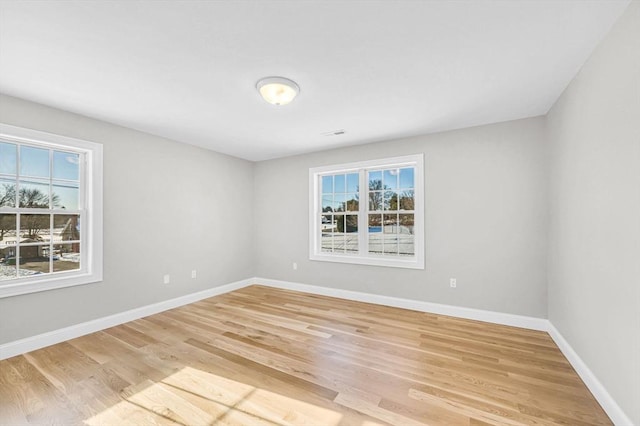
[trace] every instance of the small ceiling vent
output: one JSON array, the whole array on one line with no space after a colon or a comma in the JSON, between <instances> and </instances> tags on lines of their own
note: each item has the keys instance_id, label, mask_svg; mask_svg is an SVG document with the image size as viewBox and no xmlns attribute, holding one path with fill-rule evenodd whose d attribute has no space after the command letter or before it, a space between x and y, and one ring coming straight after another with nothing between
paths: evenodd
<instances>
[{"instance_id":1,"label":"small ceiling vent","mask_svg":"<svg viewBox=\"0 0 640 426\"><path fill-rule=\"evenodd\" d=\"M337 136L345 134L347 132L343 129L338 129L340 130L336 130L328 132L322 133L323 136Z\"/></svg>"}]
</instances>

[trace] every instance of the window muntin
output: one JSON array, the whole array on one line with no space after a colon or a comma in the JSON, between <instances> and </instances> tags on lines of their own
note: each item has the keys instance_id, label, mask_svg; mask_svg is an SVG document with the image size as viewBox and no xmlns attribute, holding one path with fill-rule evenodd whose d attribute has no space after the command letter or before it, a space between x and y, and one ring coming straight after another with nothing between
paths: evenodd
<instances>
[{"instance_id":1,"label":"window muntin","mask_svg":"<svg viewBox=\"0 0 640 426\"><path fill-rule=\"evenodd\" d=\"M423 228L422 171L422 155L411 156L310 169L310 259L319 260L416 268L424 268Z\"/></svg>"},{"instance_id":2,"label":"window muntin","mask_svg":"<svg viewBox=\"0 0 640 426\"><path fill-rule=\"evenodd\" d=\"M91 142L0 124L0 298L9 296L99 281L102 279L102 146Z\"/></svg>"}]
</instances>

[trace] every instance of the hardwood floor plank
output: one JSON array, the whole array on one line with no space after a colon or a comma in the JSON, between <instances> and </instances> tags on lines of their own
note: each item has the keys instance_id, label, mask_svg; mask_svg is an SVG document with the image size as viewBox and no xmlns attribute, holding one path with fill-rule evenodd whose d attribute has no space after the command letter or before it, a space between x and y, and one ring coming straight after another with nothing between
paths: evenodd
<instances>
[{"instance_id":1,"label":"hardwood floor plank","mask_svg":"<svg viewBox=\"0 0 640 426\"><path fill-rule=\"evenodd\" d=\"M147 336L142 333L138 332L127 325L123 324L103 330L103 332L112 336L136 348L140 348L146 345L156 343L158 342L156 340Z\"/></svg>"},{"instance_id":2,"label":"hardwood floor plank","mask_svg":"<svg viewBox=\"0 0 640 426\"><path fill-rule=\"evenodd\" d=\"M17 371L8 363L3 362L0 369L0 417L2 423L11 424L27 424L25 407L29 397L24 395L23 387L28 385L19 375Z\"/></svg>"},{"instance_id":3,"label":"hardwood floor plank","mask_svg":"<svg viewBox=\"0 0 640 426\"><path fill-rule=\"evenodd\" d=\"M185 342L194 346L235 363L239 366L247 367L254 371L260 372L272 377L274 377L294 385L297 388L320 395L324 398L331 399L335 398L337 392L331 390L290 374L285 373L280 370L272 368L260 363L252 361L239 355L227 351L218 347L200 341L195 339L190 339ZM299 372L308 377L309 372Z\"/></svg>"},{"instance_id":4,"label":"hardwood floor plank","mask_svg":"<svg viewBox=\"0 0 640 426\"><path fill-rule=\"evenodd\" d=\"M19 397L17 401L28 424L78 424L81 416L65 394L56 387L32 365L28 361L24 356L18 356L6 360L8 367L14 369L19 382L13 384ZM1 365L0 369L4 369L6 365Z\"/></svg>"},{"instance_id":5,"label":"hardwood floor plank","mask_svg":"<svg viewBox=\"0 0 640 426\"><path fill-rule=\"evenodd\" d=\"M255 285L127 323L0 362L0 425L41 424L84 425L344 425L371 426L384 424L405 425L611 425L609 419L547 333Z\"/></svg>"},{"instance_id":6,"label":"hardwood floor plank","mask_svg":"<svg viewBox=\"0 0 640 426\"><path fill-rule=\"evenodd\" d=\"M401 413L390 411L382 407L378 404L374 404L366 400L361 399L356 396L343 393L340 393L334 401L343 406L366 414L376 419L390 424L412 426L422 425L426 424L425 422L416 420L405 416Z\"/></svg>"}]
</instances>

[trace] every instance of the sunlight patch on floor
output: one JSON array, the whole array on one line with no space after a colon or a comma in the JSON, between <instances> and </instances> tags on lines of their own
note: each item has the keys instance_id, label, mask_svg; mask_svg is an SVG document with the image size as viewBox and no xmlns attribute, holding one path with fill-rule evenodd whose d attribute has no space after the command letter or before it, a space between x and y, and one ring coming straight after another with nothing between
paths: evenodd
<instances>
[{"instance_id":1,"label":"sunlight patch on floor","mask_svg":"<svg viewBox=\"0 0 640 426\"><path fill-rule=\"evenodd\" d=\"M128 387L119 393L123 400L85 421L86 425L129 424L140 424L175 423L186 425L239 424L261 425L320 424L330 426L339 424L343 417L341 413L269 391L190 367L184 367L179 371L167 377L158 383L149 380Z\"/></svg>"}]
</instances>

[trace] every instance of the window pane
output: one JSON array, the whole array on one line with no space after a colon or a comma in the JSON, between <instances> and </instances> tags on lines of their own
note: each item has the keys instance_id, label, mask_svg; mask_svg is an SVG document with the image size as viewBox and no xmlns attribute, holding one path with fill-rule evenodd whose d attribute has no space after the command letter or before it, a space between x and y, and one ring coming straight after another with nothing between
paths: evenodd
<instances>
[{"instance_id":1,"label":"window pane","mask_svg":"<svg viewBox=\"0 0 640 426\"><path fill-rule=\"evenodd\" d=\"M68 152L53 151L53 179L59 179L72 180L79 181L79 176L80 158L79 154L67 153Z\"/></svg>"},{"instance_id":2,"label":"window pane","mask_svg":"<svg viewBox=\"0 0 640 426\"><path fill-rule=\"evenodd\" d=\"M408 233L413 234L414 220L414 215L412 214L400 214L399 217L399 222L401 229L404 229L399 233Z\"/></svg>"},{"instance_id":3,"label":"window pane","mask_svg":"<svg viewBox=\"0 0 640 426\"><path fill-rule=\"evenodd\" d=\"M400 195L400 210L414 210L415 207L414 202L414 191L412 190L404 190Z\"/></svg>"},{"instance_id":4,"label":"window pane","mask_svg":"<svg viewBox=\"0 0 640 426\"><path fill-rule=\"evenodd\" d=\"M325 194L331 194L333 191L333 176L323 176L322 179L322 193Z\"/></svg>"},{"instance_id":5,"label":"window pane","mask_svg":"<svg viewBox=\"0 0 640 426\"><path fill-rule=\"evenodd\" d=\"M322 215L321 236L321 250L324 252L332 252L332 234L335 229L333 215Z\"/></svg>"},{"instance_id":6,"label":"window pane","mask_svg":"<svg viewBox=\"0 0 640 426\"><path fill-rule=\"evenodd\" d=\"M0 214L0 281L10 279L16 278L17 269L15 264L16 260L16 214Z\"/></svg>"},{"instance_id":7,"label":"window pane","mask_svg":"<svg viewBox=\"0 0 640 426\"><path fill-rule=\"evenodd\" d=\"M358 252L358 215L345 215L345 233L346 231L345 240L345 248L348 253Z\"/></svg>"},{"instance_id":8,"label":"window pane","mask_svg":"<svg viewBox=\"0 0 640 426\"><path fill-rule=\"evenodd\" d=\"M401 234L397 237L399 238L398 245L399 255L404 256L415 256L414 239L414 235L409 235Z\"/></svg>"},{"instance_id":9,"label":"window pane","mask_svg":"<svg viewBox=\"0 0 640 426\"><path fill-rule=\"evenodd\" d=\"M415 188L414 179L414 168L402 168L404 169L400 169L400 188L407 189Z\"/></svg>"},{"instance_id":10,"label":"window pane","mask_svg":"<svg viewBox=\"0 0 640 426\"><path fill-rule=\"evenodd\" d=\"M399 214L399 222L398 247L400 255L408 256L412 256L415 254L414 241L414 214Z\"/></svg>"},{"instance_id":11,"label":"window pane","mask_svg":"<svg viewBox=\"0 0 640 426\"><path fill-rule=\"evenodd\" d=\"M322 212L332 212L333 210L333 196L330 194L326 195L322 195Z\"/></svg>"},{"instance_id":12,"label":"window pane","mask_svg":"<svg viewBox=\"0 0 640 426\"><path fill-rule=\"evenodd\" d=\"M395 214L385 214L383 218L383 250L385 254L397 254L398 250L397 236L398 230L398 216Z\"/></svg>"},{"instance_id":13,"label":"window pane","mask_svg":"<svg viewBox=\"0 0 640 426\"><path fill-rule=\"evenodd\" d=\"M0 173L5 174L15 175L17 171L17 145L4 142L0 142Z\"/></svg>"},{"instance_id":14,"label":"window pane","mask_svg":"<svg viewBox=\"0 0 640 426\"><path fill-rule=\"evenodd\" d=\"M9 245L15 245L16 241L16 214L0 214L0 250L2 250L1 246L2 247ZM4 257L0 252L0 258Z\"/></svg>"},{"instance_id":15,"label":"window pane","mask_svg":"<svg viewBox=\"0 0 640 426\"><path fill-rule=\"evenodd\" d=\"M336 231L333 235L333 251L343 253L345 249L345 215L334 215L336 227Z\"/></svg>"},{"instance_id":16,"label":"window pane","mask_svg":"<svg viewBox=\"0 0 640 426\"><path fill-rule=\"evenodd\" d=\"M396 214L384 214L383 217L383 222L384 230L382 230L386 233L397 233L398 219L398 215Z\"/></svg>"},{"instance_id":17,"label":"window pane","mask_svg":"<svg viewBox=\"0 0 640 426\"><path fill-rule=\"evenodd\" d=\"M40 245L26 246L20 245L20 266L19 264L20 271L20 276L36 275L50 272L49 249L49 245Z\"/></svg>"},{"instance_id":18,"label":"window pane","mask_svg":"<svg viewBox=\"0 0 640 426\"><path fill-rule=\"evenodd\" d=\"M385 191L384 195L385 199L385 204L384 202L385 210L392 210L394 211L398 209L398 194L392 191Z\"/></svg>"},{"instance_id":19,"label":"window pane","mask_svg":"<svg viewBox=\"0 0 640 426\"><path fill-rule=\"evenodd\" d=\"M34 208L49 208L49 186L48 181L34 180L21 180L19 183L19 207Z\"/></svg>"},{"instance_id":20,"label":"window pane","mask_svg":"<svg viewBox=\"0 0 640 426\"><path fill-rule=\"evenodd\" d=\"M54 229L53 233L55 241L76 241L80 240L80 215L54 215Z\"/></svg>"},{"instance_id":21,"label":"window pane","mask_svg":"<svg viewBox=\"0 0 640 426\"><path fill-rule=\"evenodd\" d=\"M20 146L20 175L27 176L48 178L50 177L49 168L50 164L49 157L49 149L36 148L27 146Z\"/></svg>"},{"instance_id":22,"label":"window pane","mask_svg":"<svg viewBox=\"0 0 640 426\"><path fill-rule=\"evenodd\" d=\"M369 210L372 211L382 211L384 202L383 197L383 193L380 191L375 191L373 192L369 192Z\"/></svg>"},{"instance_id":23,"label":"window pane","mask_svg":"<svg viewBox=\"0 0 640 426\"><path fill-rule=\"evenodd\" d=\"M346 199L346 210L349 211L358 211L359 207L359 202L357 198L357 194L353 193L351 194L347 194Z\"/></svg>"},{"instance_id":24,"label":"window pane","mask_svg":"<svg viewBox=\"0 0 640 426\"><path fill-rule=\"evenodd\" d=\"M15 194L16 186L16 180L2 179L0 177L0 207L15 207L16 193Z\"/></svg>"},{"instance_id":25,"label":"window pane","mask_svg":"<svg viewBox=\"0 0 640 426\"><path fill-rule=\"evenodd\" d=\"M344 212L346 209L346 194L342 193L338 193L334 194L334 211L340 212Z\"/></svg>"},{"instance_id":26,"label":"window pane","mask_svg":"<svg viewBox=\"0 0 640 426\"><path fill-rule=\"evenodd\" d=\"M14 279L17 277L17 268L15 264L15 252L12 256L8 254L9 248L4 249L0 248L0 281Z\"/></svg>"},{"instance_id":27,"label":"window pane","mask_svg":"<svg viewBox=\"0 0 640 426\"><path fill-rule=\"evenodd\" d=\"M344 174L334 175L334 192L337 193L342 193L346 192L346 181L345 176Z\"/></svg>"},{"instance_id":28,"label":"window pane","mask_svg":"<svg viewBox=\"0 0 640 426\"><path fill-rule=\"evenodd\" d=\"M384 234L384 238L383 249L385 255L394 255L394 256L398 254L398 248L397 235L393 234Z\"/></svg>"},{"instance_id":29,"label":"window pane","mask_svg":"<svg viewBox=\"0 0 640 426\"><path fill-rule=\"evenodd\" d=\"M384 171L383 184L384 189L397 189L398 187L398 178L399 170L397 169L389 169Z\"/></svg>"},{"instance_id":30,"label":"window pane","mask_svg":"<svg viewBox=\"0 0 640 426\"><path fill-rule=\"evenodd\" d=\"M382 215L377 214L373 214L368 216L368 232L369 253L382 253Z\"/></svg>"},{"instance_id":31,"label":"window pane","mask_svg":"<svg viewBox=\"0 0 640 426\"><path fill-rule=\"evenodd\" d=\"M368 218L368 229L369 233L377 233L382 232L382 215L378 214L370 214Z\"/></svg>"},{"instance_id":32,"label":"window pane","mask_svg":"<svg viewBox=\"0 0 640 426\"><path fill-rule=\"evenodd\" d=\"M382 172L380 171L369 171L368 174L369 189L372 190L382 190Z\"/></svg>"},{"instance_id":33,"label":"window pane","mask_svg":"<svg viewBox=\"0 0 640 426\"><path fill-rule=\"evenodd\" d=\"M20 217L20 237L21 239L20 243L25 243L46 242L50 241L50 214L22 214Z\"/></svg>"},{"instance_id":34,"label":"window pane","mask_svg":"<svg viewBox=\"0 0 640 426\"><path fill-rule=\"evenodd\" d=\"M80 269L81 266L80 261L80 243L73 243L71 244L58 244L54 245L53 260L53 272L67 271Z\"/></svg>"},{"instance_id":35,"label":"window pane","mask_svg":"<svg viewBox=\"0 0 640 426\"><path fill-rule=\"evenodd\" d=\"M348 233L357 233L358 231L358 215L352 214L348 214L350 215L345 215L345 232Z\"/></svg>"},{"instance_id":36,"label":"window pane","mask_svg":"<svg viewBox=\"0 0 640 426\"><path fill-rule=\"evenodd\" d=\"M61 208L71 210L75 210L79 209L79 187L77 183L69 183L63 184L59 183L55 183L52 187L52 200L54 208Z\"/></svg>"},{"instance_id":37,"label":"window pane","mask_svg":"<svg viewBox=\"0 0 640 426\"><path fill-rule=\"evenodd\" d=\"M359 174L357 173L352 173L347 175L347 192L357 192L359 187Z\"/></svg>"}]
</instances>

